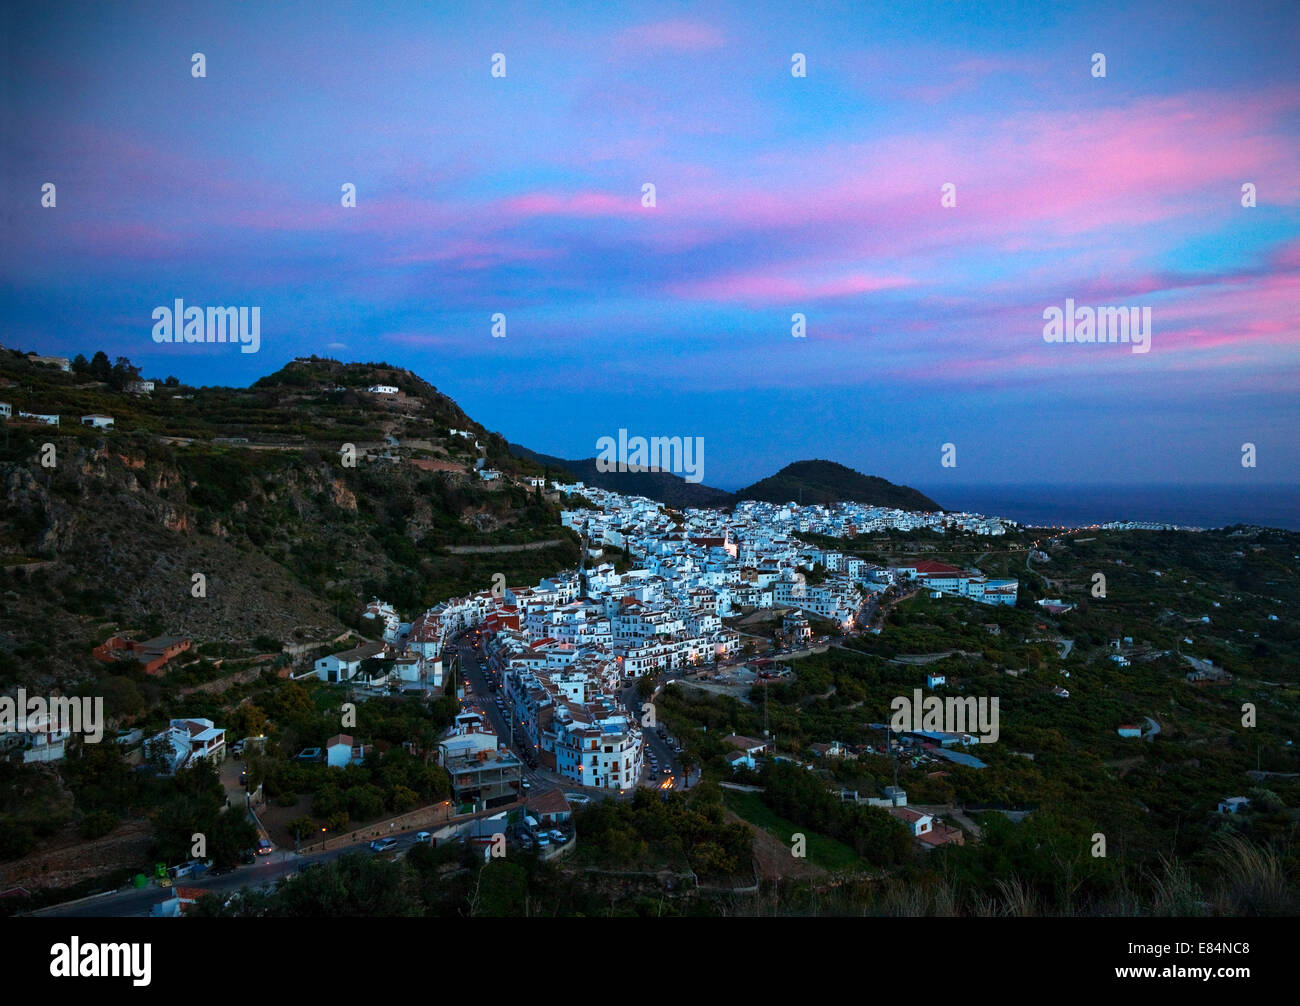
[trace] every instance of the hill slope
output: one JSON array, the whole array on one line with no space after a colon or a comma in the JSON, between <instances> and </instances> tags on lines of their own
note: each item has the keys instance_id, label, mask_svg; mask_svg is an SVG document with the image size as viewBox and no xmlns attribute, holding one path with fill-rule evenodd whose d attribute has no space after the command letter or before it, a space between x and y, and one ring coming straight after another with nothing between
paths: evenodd
<instances>
[{"instance_id":1,"label":"hill slope","mask_svg":"<svg viewBox=\"0 0 1300 1006\"><path fill-rule=\"evenodd\" d=\"M735 501L731 493L699 483L687 482L683 477L666 471L628 472L602 472L597 469L595 458L568 460L535 452L516 444L510 444L509 449L516 457L528 460L555 473L557 478L562 478L564 473L589 485L628 495L644 496L676 509L691 507L728 507Z\"/></svg>"},{"instance_id":2,"label":"hill slope","mask_svg":"<svg viewBox=\"0 0 1300 1006\"><path fill-rule=\"evenodd\" d=\"M19 677L67 681L99 672L89 648L116 630L179 635L231 644L304 643L331 638L357 621L360 604L377 594L408 614L451 596L489 587L496 571L518 583L577 564L577 537L559 526L559 498L543 496L515 479L538 469L509 455L504 439L470 420L454 402L411 373L389 366L314 360L291 364L247 388L159 386L152 395L131 395L81 373L65 373L0 350L0 397L19 411L60 413L60 427L0 421L0 685ZM448 547L556 542L563 544L510 553L452 554ZM77 425L80 415L112 415L116 429L98 430ZM504 474L485 483L473 471L478 459ZM206 576L206 597L191 596L192 574ZM398 394L367 393L374 384L396 385ZM53 444L53 467L40 461Z\"/></svg>"},{"instance_id":3,"label":"hill slope","mask_svg":"<svg viewBox=\"0 0 1300 1006\"><path fill-rule=\"evenodd\" d=\"M802 500L804 504L831 504L837 502L856 502L870 505L917 511L935 511L942 508L927 496L910 487L897 485L879 477L865 475L836 462L821 460L807 460L791 463L777 473L737 492L736 499L750 499L779 503Z\"/></svg>"},{"instance_id":4,"label":"hill slope","mask_svg":"<svg viewBox=\"0 0 1300 1006\"><path fill-rule=\"evenodd\" d=\"M539 453L512 442L508 448L516 458L528 460L550 472L552 478L571 477L592 486L616 492L647 497L674 508L697 507L726 508L746 499L783 503L802 499L805 504L826 504L845 501L916 511L933 511L942 509L937 503L913 488L892 483L880 477L864 475L836 462L816 460L794 462L777 473L735 493L685 481L682 477L668 472L600 472L596 466L596 459L569 460Z\"/></svg>"}]
</instances>

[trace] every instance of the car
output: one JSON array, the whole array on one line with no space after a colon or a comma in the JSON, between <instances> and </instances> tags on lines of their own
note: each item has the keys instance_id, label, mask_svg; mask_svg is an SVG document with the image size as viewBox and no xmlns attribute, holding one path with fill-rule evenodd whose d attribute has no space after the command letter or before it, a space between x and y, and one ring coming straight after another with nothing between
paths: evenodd
<instances>
[{"instance_id":1,"label":"car","mask_svg":"<svg viewBox=\"0 0 1300 1006\"><path fill-rule=\"evenodd\" d=\"M415 836L415 841L421 843L425 843L430 841L432 836L430 832L426 831L418 831Z\"/></svg>"},{"instance_id":2,"label":"car","mask_svg":"<svg viewBox=\"0 0 1300 1006\"><path fill-rule=\"evenodd\" d=\"M376 853L381 853L393 849L398 844L395 838L385 838L373 841L369 845L371 850Z\"/></svg>"},{"instance_id":3,"label":"car","mask_svg":"<svg viewBox=\"0 0 1300 1006\"><path fill-rule=\"evenodd\" d=\"M675 738L671 737L666 737L665 742L669 747L673 747L677 744Z\"/></svg>"},{"instance_id":4,"label":"car","mask_svg":"<svg viewBox=\"0 0 1300 1006\"><path fill-rule=\"evenodd\" d=\"M240 741L234 744L231 749L231 752L233 756L237 757L242 755L244 750L244 742Z\"/></svg>"},{"instance_id":5,"label":"car","mask_svg":"<svg viewBox=\"0 0 1300 1006\"><path fill-rule=\"evenodd\" d=\"M256 853L254 849L250 848L239 851L238 858L239 863L246 865L255 863Z\"/></svg>"},{"instance_id":6,"label":"car","mask_svg":"<svg viewBox=\"0 0 1300 1006\"><path fill-rule=\"evenodd\" d=\"M681 754L685 749L679 744L673 746L673 751L677 754Z\"/></svg>"},{"instance_id":7,"label":"car","mask_svg":"<svg viewBox=\"0 0 1300 1006\"><path fill-rule=\"evenodd\" d=\"M549 833L552 840L558 844L563 844L566 839L563 832L558 829L552 829Z\"/></svg>"},{"instance_id":8,"label":"car","mask_svg":"<svg viewBox=\"0 0 1300 1006\"><path fill-rule=\"evenodd\" d=\"M550 838L544 833L539 833L536 838L536 843L538 847L546 847L550 845Z\"/></svg>"},{"instance_id":9,"label":"car","mask_svg":"<svg viewBox=\"0 0 1300 1006\"><path fill-rule=\"evenodd\" d=\"M531 790L531 784L528 780L524 780L521 785L522 785L522 789L527 790Z\"/></svg>"},{"instance_id":10,"label":"car","mask_svg":"<svg viewBox=\"0 0 1300 1006\"><path fill-rule=\"evenodd\" d=\"M258 841L256 849L256 855L260 856L267 855L274 851L274 845L267 839L263 838Z\"/></svg>"},{"instance_id":11,"label":"car","mask_svg":"<svg viewBox=\"0 0 1300 1006\"><path fill-rule=\"evenodd\" d=\"M665 776L671 776L673 773L672 767L667 766L662 769L661 774Z\"/></svg>"}]
</instances>

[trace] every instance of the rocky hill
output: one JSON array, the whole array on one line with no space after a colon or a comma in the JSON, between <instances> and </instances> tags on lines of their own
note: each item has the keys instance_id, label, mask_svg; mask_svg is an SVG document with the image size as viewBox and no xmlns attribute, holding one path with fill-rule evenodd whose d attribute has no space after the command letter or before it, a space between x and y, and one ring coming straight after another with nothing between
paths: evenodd
<instances>
[{"instance_id":1,"label":"rocky hill","mask_svg":"<svg viewBox=\"0 0 1300 1006\"><path fill-rule=\"evenodd\" d=\"M11 404L15 419L0 424L0 594L0 686L21 674L65 680L100 669L89 649L117 630L182 635L262 653L271 646L329 640L355 621L360 604L377 594L409 613L449 596L490 586L494 572L530 579L577 563L577 538L558 526L559 499L528 487L523 479L539 469L510 455L503 439L468 418L453 401L413 374L387 365L298 361L244 389L158 386L148 395L117 391L83 373L64 372L0 351L0 400ZM451 554L447 547L512 545L561 541L529 551ZM18 411L58 413L58 428L18 419ZM114 429L91 429L78 422L91 413L113 417ZM480 479L475 464L501 472L493 482ZM196 597L194 574L202 574L203 597ZM397 387L396 393L366 391L376 385Z\"/></svg>"},{"instance_id":2,"label":"rocky hill","mask_svg":"<svg viewBox=\"0 0 1300 1006\"><path fill-rule=\"evenodd\" d=\"M895 484L877 476L868 476L835 462L824 460L807 460L791 463L775 474L739 491L735 497L779 503L802 501L805 505L849 502L914 511L936 511L942 509L937 503L915 489Z\"/></svg>"}]
</instances>

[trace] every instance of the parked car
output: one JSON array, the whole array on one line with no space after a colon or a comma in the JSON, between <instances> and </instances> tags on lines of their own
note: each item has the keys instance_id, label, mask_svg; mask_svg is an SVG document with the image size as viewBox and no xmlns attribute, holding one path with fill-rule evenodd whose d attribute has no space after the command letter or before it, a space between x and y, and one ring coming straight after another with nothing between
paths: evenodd
<instances>
[{"instance_id":1,"label":"parked car","mask_svg":"<svg viewBox=\"0 0 1300 1006\"><path fill-rule=\"evenodd\" d=\"M370 842L370 848L373 852L380 853L393 849L397 844L396 839L392 838L385 838Z\"/></svg>"},{"instance_id":2,"label":"parked car","mask_svg":"<svg viewBox=\"0 0 1300 1006\"><path fill-rule=\"evenodd\" d=\"M549 833L552 840L558 844L563 844L566 840L563 832L558 829L552 829Z\"/></svg>"},{"instance_id":3,"label":"parked car","mask_svg":"<svg viewBox=\"0 0 1300 1006\"><path fill-rule=\"evenodd\" d=\"M418 842L425 843L430 842L432 836L430 832L426 831L420 831L416 833L415 840Z\"/></svg>"},{"instance_id":4,"label":"parked car","mask_svg":"<svg viewBox=\"0 0 1300 1006\"><path fill-rule=\"evenodd\" d=\"M256 853L254 849L250 848L239 851L238 858L240 864L247 865L255 863Z\"/></svg>"},{"instance_id":5,"label":"parked car","mask_svg":"<svg viewBox=\"0 0 1300 1006\"><path fill-rule=\"evenodd\" d=\"M536 837L536 843L539 848L550 846L550 838L544 833L539 833Z\"/></svg>"}]
</instances>

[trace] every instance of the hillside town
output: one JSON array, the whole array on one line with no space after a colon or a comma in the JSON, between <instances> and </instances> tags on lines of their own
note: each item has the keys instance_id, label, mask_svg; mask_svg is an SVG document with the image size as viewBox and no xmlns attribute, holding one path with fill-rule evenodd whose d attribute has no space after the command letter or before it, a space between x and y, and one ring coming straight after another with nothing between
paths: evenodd
<instances>
[{"instance_id":1,"label":"hillside town","mask_svg":"<svg viewBox=\"0 0 1300 1006\"><path fill-rule=\"evenodd\" d=\"M865 606L891 588L903 584L980 603L1015 605L1018 584L928 560L888 568L800 542L792 530L826 525L792 505L743 504L735 513L688 509L683 517L654 501L575 484L554 484L556 492L581 495L600 508L563 511L562 523L583 535L585 550L581 568L558 573L531 586L505 585L442 602L406 622L391 604L375 598L364 615L377 623L383 638L318 658L312 673L325 683L346 683L379 694L389 689L432 692L444 688L461 638L471 631L485 672L501 685L493 701L517 735L514 741L543 768L581 787L629 791L657 767L649 762L640 722L621 694L640 677L692 672L738 660L755 647L722 620L757 609L782 613L782 628L795 646L813 639L809 615L852 633ZM511 756L494 735L486 746L490 761ZM487 724L457 725L459 734L491 731ZM610 551L628 557L632 566L618 573ZM865 508L843 510L866 524ZM886 512L868 519L891 520Z\"/></svg>"}]
</instances>

